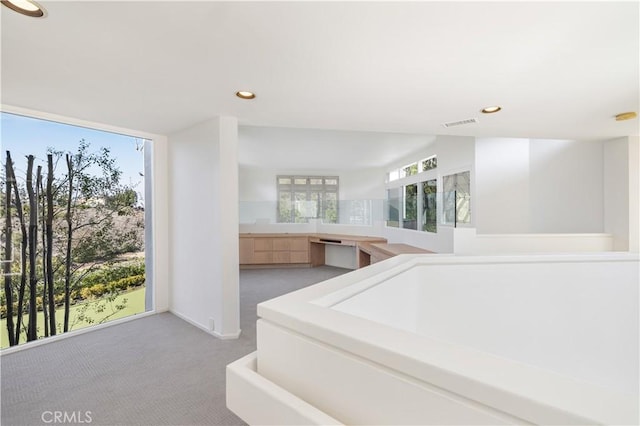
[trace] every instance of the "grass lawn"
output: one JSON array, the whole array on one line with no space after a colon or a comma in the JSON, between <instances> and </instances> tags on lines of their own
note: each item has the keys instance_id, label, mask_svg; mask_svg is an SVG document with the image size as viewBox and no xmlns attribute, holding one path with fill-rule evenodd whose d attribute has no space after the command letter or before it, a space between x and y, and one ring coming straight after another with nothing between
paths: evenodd
<instances>
[{"instance_id":1,"label":"grass lawn","mask_svg":"<svg viewBox=\"0 0 640 426\"><path fill-rule=\"evenodd\" d=\"M113 305L121 304L123 299L127 299L125 308L110 316L108 320L113 320L141 313L145 311L145 288L143 287L121 295L114 300ZM100 323L106 317L112 314L113 310L108 307L102 312L96 312L96 304L102 299L86 302L89 305L85 311L85 315L93 319L95 323L91 324L84 322L77 322L71 329L76 330ZM8 334L6 324L6 318L0 321L0 348L4 348L9 346ZM81 309L85 303L80 304L72 305L70 309L70 318L69 325L74 324L74 321L81 312ZM38 334L44 334L44 316L42 312L38 312ZM61 324L64 317L64 308L61 307L56 310L56 322ZM26 342L26 334L23 332L20 339L21 344ZM28 322L28 315L23 315L23 321Z\"/></svg>"}]
</instances>

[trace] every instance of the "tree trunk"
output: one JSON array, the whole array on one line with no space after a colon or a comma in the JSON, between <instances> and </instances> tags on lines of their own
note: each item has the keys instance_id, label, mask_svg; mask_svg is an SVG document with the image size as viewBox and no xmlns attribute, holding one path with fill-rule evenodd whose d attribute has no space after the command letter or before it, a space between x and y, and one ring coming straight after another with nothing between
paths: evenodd
<instances>
[{"instance_id":1,"label":"tree trunk","mask_svg":"<svg viewBox=\"0 0 640 426\"><path fill-rule=\"evenodd\" d=\"M54 290L53 252L53 221L54 217L53 204L53 182L54 178L53 163L53 155L48 153L47 160L48 165L46 195L47 208L46 221L46 247L48 248L45 255L46 263L45 273L48 291L49 315L49 329L52 336L57 334L55 313L56 307L55 303Z\"/></svg>"},{"instance_id":2,"label":"tree trunk","mask_svg":"<svg viewBox=\"0 0 640 426\"><path fill-rule=\"evenodd\" d=\"M73 167L73 161L71 156L67 153L66 158L68 173L68 187L66 211L67 235L67 249L65 261L64 300L65 311L64 314L64 332L67 332L69 328L70 300L71 261L72 259L72 239L73 235L72 216L73 179L74 174Z\"/></svg>"},{"instance_id":3,"label":"tree trunk","mask_svg":"<svg viewBox=\"0 0 640 426\"><path fill-rule=\"evenodd\" d=\"M15 338L15 345L19 344L22 326L22 322L24 303L24 295L26 287L27 269L27 230L24 218L23 209L14 169L10 161L11 166L9 170L11 174L10 178L13 183L14 199L16 210L20 224L21 234L21 274L20 283L18 291L18 300L16 317Z\"/></svg>"},{"instance_id":4,"label":"tree trunk","mask_svg":"<svg viewBox=\"0 0 640 426\"><path fill-rule=\"evenodd\" d=\"M13 314L13 287L11 271L12 257L12 232L11 209L11 196L12 184L15 184L11 177L12 173L10 171L12 168L10 153L8 150L6 154L5 179L5 255L3 266L4 282L5 296L7 305L6 318L6 323L9 341L9 345L13 347L16 343L15 338L15 332Z\"/></svg>"},{"instance_id":5,"label":"tree trunk","mask_svg":"<svg viewBox=\"0 0 640 426\"><path fill-rule=\"evenodd\" d=\"M44 321L44 337L49 337L50 333L49 332L48 307L47 296L48 294L47 289L48 285L46 263L46 254L49 249L46 243L46 219L45 215L46 207L46 199L44 195L44 190L41 175L38 175L37 186L41 194L39 198L42 203L41 218L40 216L42 232L41 232L43 252L42 256L43 278L42 306Z\"/></svg>"},{"instance_id":6,"label":"tree trunk","mask_svg":"<svg viewBox=\"0 0 640 426\"><path fill-rule=\"evenodd\" d=\"M37 339L37 318L36 289L37 280L36 273L36 264L37 228L38 217L37 214L38 204L33 183L33 165L35 157L32 154L26 157L28 159L26 183L29 202L29 231L28 235L29 257L29 320L27 336L27 341L32 341ZM40 171L40 167L38 167L38 174Z\"/></svg>"}]
</instances>

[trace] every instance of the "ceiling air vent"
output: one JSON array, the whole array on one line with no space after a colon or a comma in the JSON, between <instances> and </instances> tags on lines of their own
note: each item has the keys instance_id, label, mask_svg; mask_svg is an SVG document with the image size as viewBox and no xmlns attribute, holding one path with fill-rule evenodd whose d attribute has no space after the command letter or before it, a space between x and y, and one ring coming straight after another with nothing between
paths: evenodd
<instances>
[{"instance_id":1,"label":"ceiling air vent","mask_svg":"<svg viewBox=\"0 0 640 426\"><path fill-rule=\"evenodd\" d=\"M446 128L463 125L475 123L477 123L480 121L476 118L468 118L470 119L466 119L457 121L443 123L442 125Z\"/></svg>"}]
</instances>

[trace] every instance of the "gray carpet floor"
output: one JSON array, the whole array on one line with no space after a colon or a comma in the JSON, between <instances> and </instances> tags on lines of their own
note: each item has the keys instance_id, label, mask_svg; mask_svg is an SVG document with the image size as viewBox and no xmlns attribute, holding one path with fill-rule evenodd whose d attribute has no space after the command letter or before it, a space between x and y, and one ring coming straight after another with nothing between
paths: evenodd
<instances>
[{"instance_id":1,"label":"gray carpet floor","mask_svg":"<svg viewBox=\"0 0 640 426\"><path fill-rule=\"evenodd\" d=\"M66 423L85 423L93 425L239 425L244 423L225 407L225 365L255 350L256 344L256 304L263 301L344 273L349 270L324 266L310 269L272 269L244 270L240 272L241 335L238 340L219 340L169 313L154 315L0 357L1 405L1 421L3 426L54 424L56 412L66 413Z\"/></svg>"}]
</instances>

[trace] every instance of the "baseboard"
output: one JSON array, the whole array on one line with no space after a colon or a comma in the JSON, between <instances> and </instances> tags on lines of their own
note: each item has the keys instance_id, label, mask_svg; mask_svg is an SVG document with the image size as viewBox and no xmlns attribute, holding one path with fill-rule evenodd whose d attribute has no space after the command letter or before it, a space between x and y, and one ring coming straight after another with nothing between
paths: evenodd
<instances>
[{"instance_id":1,"label":"baseboard","mask_svg":"<svg viewBox=\"0 0 640 426\"><path fill-rule=\"evenodd\" d=\"M228 340L237 339L239 338L241 334L241 330L236 331L238 332L232 333L221 334L215 331L211 332L214 336L222 340Z\"/></svg>"},{"instance_id":2,"label":"baseboard","mask_svg":"<svg viewBox=\"0 0 640 426\"><path fill-rule=\"evenodd\" d=\"M5 348L0 351L0 356L7 355L20 351L55 342L83 334L99 330L108 327L114 326L160 313L155 311L149 311L131 315L127 317L121 318L104 323L91 326L76 330L72 330L65 333L55 335L29 342L22 343L16 346L12 346Z\"/></svg>"},{"instance_id":3,"label":"baseboard","mask_svg":"<svg viewBox=\"0 0 640 426\"><path fill-rule=\"evenodd\" d=\"M182 314L172 309L169 309L169 312L181 319L187 322L193 326L219 339L224 340L228 340L240 338L239 337L241 333L241 329L234 333L227 333L223 334L209 329L203 325L196 322Z\"/></svg>"},{"instance_id":4,"label":"baseboard","mask_svg":"<svg viewBox=\"0 0 640 426\"><path fill-rule=\"evenodd\" d=\"M313 266L309 263L304 263L300 264L240 264L239 267L240 270L265 269L293 269L306 268L310 268Z\"/></svg>"}]
</instances>

